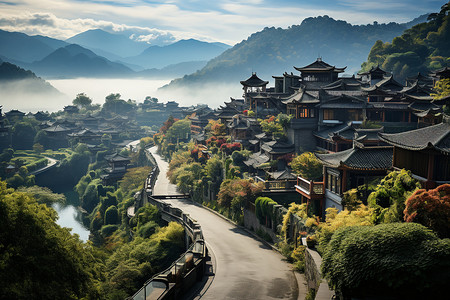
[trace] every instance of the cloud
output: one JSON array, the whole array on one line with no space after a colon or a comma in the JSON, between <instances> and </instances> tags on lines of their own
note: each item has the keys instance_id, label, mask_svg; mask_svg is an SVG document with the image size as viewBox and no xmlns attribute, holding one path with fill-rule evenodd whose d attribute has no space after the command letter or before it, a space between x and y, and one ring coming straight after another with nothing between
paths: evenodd
<instances>
[{"instance_id":1,"label":"cloud","mask_svg":"<svg viewBox=\"0 0 450 300\"><path fill-rule=\"evenodd\" d=\"M266 27L287 27L294 24L300 24L304 18L326 14L336 19L343 19L353 24L365 24L374 22L408 21L421 14L431 11L438 11L443 1L396 0L392 1L384 0L371 1L349 0L318 0L314 1L294 0L225 0L217 1L195 0L49 0L16 0L13 5L0 0L0 28L11 31L20 31L30 34L41 34L61 39L65 39L88 29L99 28L110 32L123 33L135 39L154 44L162 44L188 38L194 38L206 41L221 41L231 45Z\"/></svg>"}]
</instances>

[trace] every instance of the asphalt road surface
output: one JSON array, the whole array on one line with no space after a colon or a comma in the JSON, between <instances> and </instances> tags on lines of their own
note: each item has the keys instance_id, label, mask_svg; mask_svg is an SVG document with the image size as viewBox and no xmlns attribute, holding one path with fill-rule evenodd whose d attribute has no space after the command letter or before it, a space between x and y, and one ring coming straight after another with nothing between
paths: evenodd
<instances>
[{"instance_id":1,"label":"asphalt road surface","mask_svg":"<svg viewBox=\"0 0 450 300\"><path fill-rule=\"evenodd\" d=\"M208 248L215 258L214 278L209 286L196 295L196 299L297 299L298 288L296 279L290 265L284 261L281 255L250 235L244 230L237 227L211 212L186 200L174 200L168 200L174 207L178 207L198 221L201 225ZM160 174L154 188L154 194L177 194L175 185L170 184L165 176L168 164L156 154L156 146L150 149L160 167Z\"/></svg>"}]
</instances>

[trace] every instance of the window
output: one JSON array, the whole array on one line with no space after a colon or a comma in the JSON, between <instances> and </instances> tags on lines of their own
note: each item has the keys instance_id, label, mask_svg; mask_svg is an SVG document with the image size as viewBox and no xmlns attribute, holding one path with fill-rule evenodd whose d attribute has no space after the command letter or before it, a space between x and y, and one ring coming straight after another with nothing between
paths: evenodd
<instances>
[{"instance_id":1,"label":"window","mask_svg":"<svg viewBox=\"0 0 450 300\"><path fill-rule=\"evenodd\" d=\"M329 172L327 175L327 183L326 188L330 191L334 193L339 194L341 193L341 179L339 175L334 173L335 172Z\"/></svg>"},{"instance_id":2,"label":"window","mask_svg":"<svg viewBox=\"0 0 450 300\"><path fill-rule=\"evenodd\" d=\"M324 120L334 120L334 111L329 109L324 109L323 114L324 112Z\"/></svg>"},{"instance_id":3,"label":"window","mask_svg":"<svg viewBox=\"0 0 450 300\"><path fill-rule=\"evenodd\" d=\"M291 116L297 117L297 113L296 106L294 105L288 105L287 110L287 114L289 115L293 115Z\"/></svg>"}]
</instances>

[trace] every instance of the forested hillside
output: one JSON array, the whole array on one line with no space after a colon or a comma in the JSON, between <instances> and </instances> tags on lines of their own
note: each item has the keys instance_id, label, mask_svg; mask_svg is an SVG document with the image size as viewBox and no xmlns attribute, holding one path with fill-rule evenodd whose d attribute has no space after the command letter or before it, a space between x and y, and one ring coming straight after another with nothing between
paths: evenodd
<instances>
[{"instance_id":1,"label":"forested hillside","mask_svg":"<svg viewBox=\"0 0 450 300\"><path fill-rule=\"evenodd\" d=\"M448 14L449 10L449 3L444 5L439 13L430 14L427 22L418 24L407 30L400 36L393 39L391 43L383 43L380 39L375 43L371 50L367 60L361 65L364 71L375 65L380 65L382 69L393 73L397 80L401 80L408 76L421 72L424 73L450 65L450 23Z\"/></svg>"},{"instance_id":2,"label":"forested hillside","mask_svg":"<svg viewBox=\"0 0 450 300\"><path fill-rule=\"evenodd\" d=\"M314 61L319 56L329 63L341 67L347 66L347 72L352 73L359 70L361 62L366 59L371 47L375 41L380 40L388 41L399 35L410 26L426 20L426 16L422 16L407 24L400 24L396 23L382 24L375 23L366 25L352 25L344 21L335 20L327 16L306 18L300 25L294 25L286 29L272 27L253 34L248 38L212 60L201 70L172 82L170 86L185 86L195 82L218 81L234 81L247 78L255 70L261 78L270 79L272 75L278 75L284 72L294 71L293 66L301 67Z\"/></svg>"}]
</instances>

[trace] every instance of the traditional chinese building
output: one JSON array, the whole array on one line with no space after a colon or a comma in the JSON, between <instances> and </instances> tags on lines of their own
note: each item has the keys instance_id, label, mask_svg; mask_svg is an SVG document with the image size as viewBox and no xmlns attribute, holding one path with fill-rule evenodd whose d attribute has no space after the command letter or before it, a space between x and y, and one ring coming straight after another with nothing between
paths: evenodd
<instances>
[{"instance_id":1,"label":"traditional chinese building","mask_svg":"<svg viewBox=\"0 0 450 300\"><path fill-rule=\"evenodd\" d=\"M107 174L101 176L102 181L104 185L111 185L115 183L122 178L125 173L126 173L128 164L130 163L130 159L121 155L117 153L106 157L105 158L110 166L103 171Z\"/></svg>"},{"instance_id":2,"label":"traditional chinese building","mask_svg":"<svg viewBox=\"0 0 450 300\"><path fill-rule=\"evenodd\" d=\"M405 132L393 134L383 133L379 133L381 140L394 146L393 167L397 169L406 169L411 171L414 177L420 181L425 188L429 189L441 184L450 182L450 125L446 119L445 122L439 124Z\"/></svg>"},{"instance_id":3,"label":"traditional chinese building","mask_svg":"<svg viewBox=\"0 0 450 300\"><path fill-rule=\"evenodd\" d=\"M324 173L323 182L325 186L325 191L324 196L315 207L317 212L323 215L326 208L333 207L343 210L342 200L343 194L348 190L362 185L366 185L374 179L384 177L389 169L392 167L392 161L393 149L391 146L385 147L365 147L359 143L355 143L354 147L350 149L334 153L324 154L314 154L324 166Z\"/></svg>"}]
</instances>

